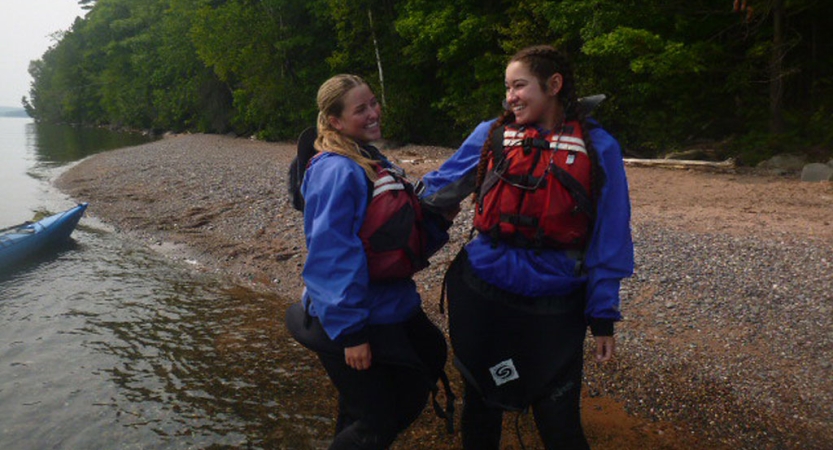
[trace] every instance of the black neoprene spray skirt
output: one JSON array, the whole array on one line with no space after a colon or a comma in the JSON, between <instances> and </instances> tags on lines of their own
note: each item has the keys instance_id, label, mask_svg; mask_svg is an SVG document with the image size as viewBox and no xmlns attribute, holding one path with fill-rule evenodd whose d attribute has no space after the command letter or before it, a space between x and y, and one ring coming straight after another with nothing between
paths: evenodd
<instances>
[{"instance_id":1,"label":"black neoprene spray skirt","mask_svg":"<svg viewBox=\"0 0 833 450\"><path fill-rule=\"evenodd\" d=\"M584 317L584 290L566 296L531 298L504 291L477 277L474 273L463 249L452 264L446 277L450 334L456 365L465 378L478 389L488 404L508 410L523 410L540 399L581 383L581 371L569 370L581 363L587 326Z\"/></svg>"}]
</instances>

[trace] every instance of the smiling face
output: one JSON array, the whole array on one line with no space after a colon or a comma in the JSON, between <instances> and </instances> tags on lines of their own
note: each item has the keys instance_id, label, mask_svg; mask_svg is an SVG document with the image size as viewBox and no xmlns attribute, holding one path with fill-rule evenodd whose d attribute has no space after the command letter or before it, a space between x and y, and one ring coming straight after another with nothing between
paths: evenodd
<instances>
[{"instance_id":1,"label":"smiling face","mask_svg":"<svg viewBox=\"0 0 833 450\"><path fill-rule=\"evenodd\" d=\"M365 84L361 84L350 89L343 97L344 106L340 115L328 117L331 126L344 135L360 143L366 143L381 139L381 129L380 125L381 111L381 106L369 86Z\"/></svg>"},{"instance_id":2,"label":"smiling face","mask_svg":"<svg viewBox=\"0 0 833 450\"><path fill-rule=\"evenodd\" d=\"M507 106L515 115L515 122L522 125L537 125L548 130L554 129L563 119L563 110L557 96L563 84L563 77L558 73L551 76L548 80L542 81L532 73L523 61L514 61L508 64L505 74L506 98Z\"/></svg>"}]
</instances>

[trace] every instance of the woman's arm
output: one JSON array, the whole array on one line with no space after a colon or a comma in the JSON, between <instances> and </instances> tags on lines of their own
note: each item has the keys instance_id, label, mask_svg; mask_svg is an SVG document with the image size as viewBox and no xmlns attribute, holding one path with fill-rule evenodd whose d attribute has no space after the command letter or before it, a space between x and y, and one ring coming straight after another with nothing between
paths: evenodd
<instances>
[{"instance_id":1,"label":"woman's arm","mask_svg":"<svg viewBox=\"0 0 833 450\"><path fill-rule=\"evenodd\" d=\"M480 123L458 149L438 170L426 174L422 179L425 189L421 197L423 205L437 213L443 215L451 214L459 209L460 203L474 192L476 180L476 171L480 158L481 150L488 136L489 131L494 120Z\"/></svg>"},{"instance_id":2,"label":"woman's arm","mask_svg":"<svg viewBox=\"0 0 833 450\"><path fill-rule=\"evenodd\" d=\"M585 267L588 277L587 307L585 313L594 336L613 336L613 323L621 319L619 307L619 291L621 279L632 275L634 266L633 247L630 225L630 206L627 181L620 147L614 138L601 128L597 127L588 131L599 156L599 161L604 172L605 180L597 204L597 216L585 260Z\"/></svg>"},{"instance_id":3,"label":"woman's arm","mask_svg":"<svg viewBox=\"0 0 833 450\"><path fill-rule=\"evenodd\" d=\"M362 225L367 208L369 192L365 172L356 164L343 156L324 154L314 159L306 173L302 188L305 201L304 224L308 254L302 275L313 308L328 336L345 347L350 347L366 343L365 323L370 313L365 300L369 281L366 256L358 232Z\"/></svg>"}]
</instances>

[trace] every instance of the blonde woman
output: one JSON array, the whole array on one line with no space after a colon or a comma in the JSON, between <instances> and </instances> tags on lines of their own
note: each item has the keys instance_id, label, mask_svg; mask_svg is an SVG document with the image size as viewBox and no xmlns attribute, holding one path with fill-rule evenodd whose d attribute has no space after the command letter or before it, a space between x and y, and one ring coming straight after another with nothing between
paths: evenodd
<instances>
[{"instance_id":1,"label":"blonde woman","mask_svg":"<svg viewBox=\"0 0 833 450\"><path fill-rule=\"evenodd\" d=\"M337 75L324 83L318 91L317 153L307 166L301 187L304 205L304 226L308 255L303 272L305 288L302 302L291 307L287 314L287 326L298 341L316 352L339 394L339 408L335 437L330 449L386 449L419 415L445 364L446 346L442 333L424 314L412 275L427 264L428 248L435 248L447 239L442 222L428 224L413 188L402 172L370 144L381 139L381 106L369 85L357 75Z\"/></svg>"}]
</instances>

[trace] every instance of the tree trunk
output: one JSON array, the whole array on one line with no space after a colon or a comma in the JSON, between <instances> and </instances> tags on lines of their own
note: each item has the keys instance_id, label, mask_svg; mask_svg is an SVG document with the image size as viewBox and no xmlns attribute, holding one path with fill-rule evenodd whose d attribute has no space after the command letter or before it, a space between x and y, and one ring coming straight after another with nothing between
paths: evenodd
<instances>
[{"instance_id":1,"label":"tree trunk","mask_svg":"<svg viewBox=\"0 0 833 450\"><path fill-rule=\"evenodd\" d=\"M770 64L770 131L774 134L780 134L784 132L783 108L784 96L784 80L783 65L785 56L784 33L784 23L785 17L784 4L784 0L773 0L772 6L773 24L773 45Z\"/></svg>"},{"instance_id":2,"label":"tree trunk","mask_svg":"<svg viewBox=\"0 0 833 450\"><path fill-rule=\"evenodd\" d=\"M383 107L386 107L385 90L383 71L379 48L373 23L372 13L370 9L367 10L372 39L374 47L376 59L377 66L379 74L380 85L381 95L381 102Z\"/></svg>"}]
</instances>

